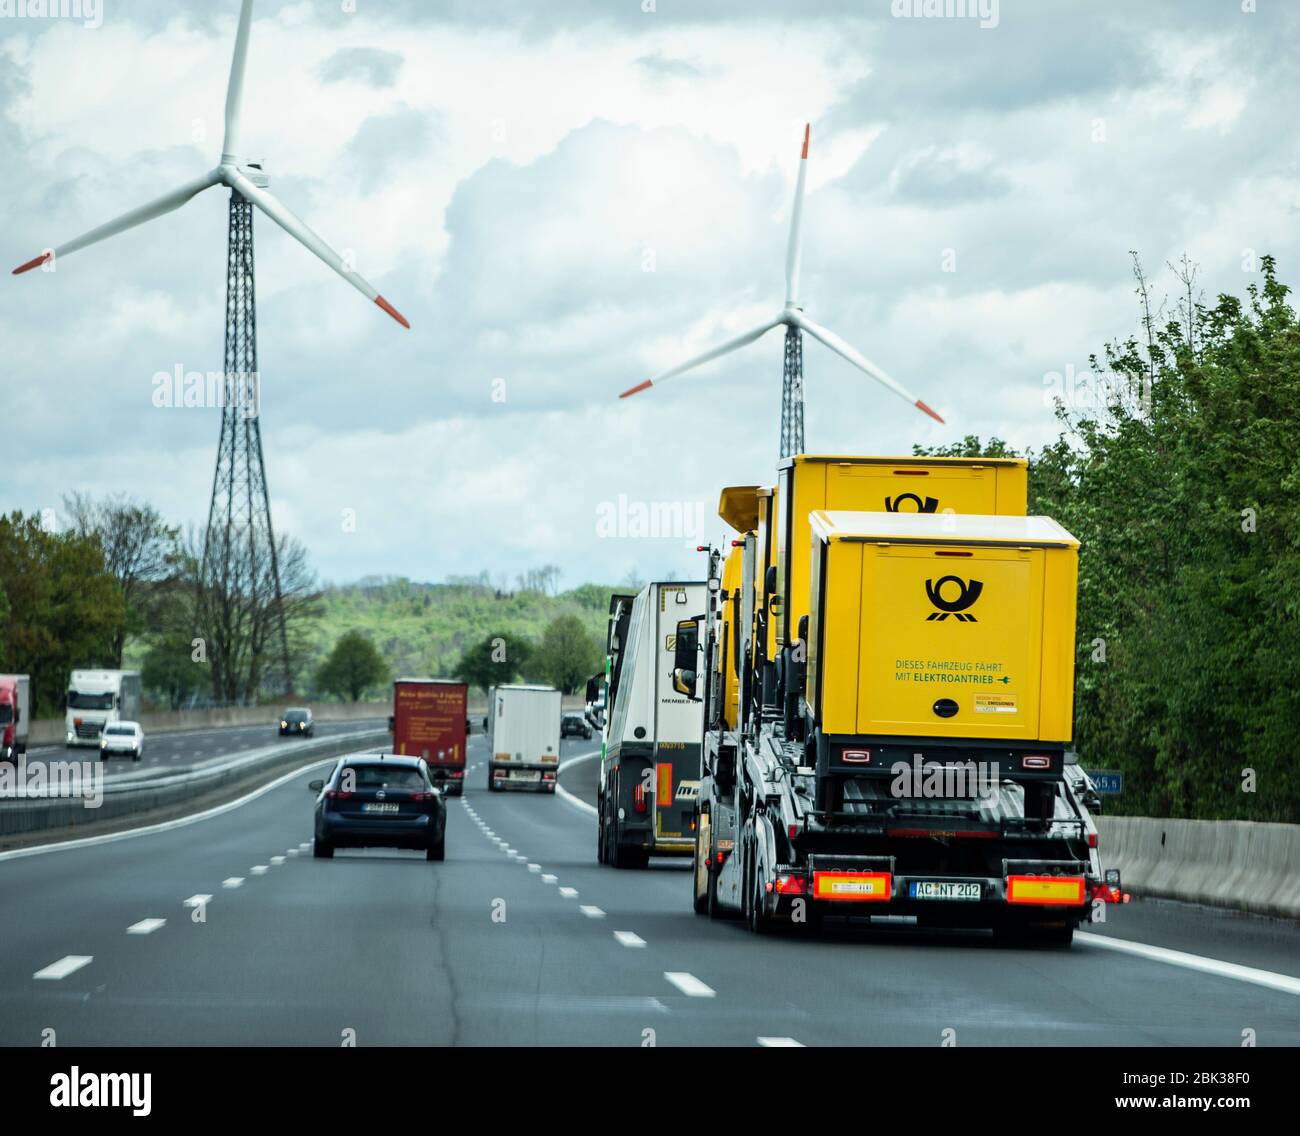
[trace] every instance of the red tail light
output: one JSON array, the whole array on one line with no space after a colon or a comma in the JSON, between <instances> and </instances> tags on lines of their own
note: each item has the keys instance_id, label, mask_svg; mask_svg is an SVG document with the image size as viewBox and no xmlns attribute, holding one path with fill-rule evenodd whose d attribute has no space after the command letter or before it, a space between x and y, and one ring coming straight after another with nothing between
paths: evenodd
<instances>
[{"instance_id":1,"label":"red tail light","mask_svg":"<svg viewBox=\"0 0 1300 1136\"><path fill-rule=\"evenodd\" d=\"M352 792L333 789L328 789L325 793L326 799L345 800L350 799L354 796Z\"/></svg>"},{"instance_id":2,"label":"red tail light","mask_svg":"<svg viewBox=\"0 0 1300 1136\"><path fill-rule=\"evenodd\" d=\"M435 798L436 794L431 792L415 792L410 794L409 800L413 802L423 802L431 800Z\"/></svg>"},{"instance_id":3,"label":"red tail light","mask_svg":"<svg viewBox=\"0 0 1300 1136\"><path fill-rule=\"evenodd\" d=\"M543 771L543 781L546 782L553 781L557 778L555 772L551 771Z\"/></svg>"},{"instance_id":4,"label":"red tail light","mask_svg":"<svg viewBox=\"0 0 1300 1136\"><path fill-rule=\"evenodd\" d=\"M794 874L784 874L777 877L775 888L776 893L780 895L807 895L807 885L803 876Z\"/></svg>"},{"instance_id":5,"label":"red tail light","mask_svg":"<svg viewBox=\"0 0 1300 1136\"><path fill-rule=\"evenodd\" d=\"M638 782L634 788L633 797L633 801L635 812L643 814L646 812L646 793L643 783Z\"/></svg>"},{"instance_id":6,"label":"red tail light","mask_svg":"<svg viewBox=\"0 0 1300 1136\"><path fill-rule=\"evenodd\" d=\"M1088 833L1088 846L1094 849L1098 847L1098 833Z\"/></svg>"},{"instance_id":7,"label":"red tail light","mask_svg":"<svg viewBox=\"0 0 1300 1136\"><path fill-rule=\"evenodd\" d=\"M463 776L463 770L455 769L451 770L449 774L451 778L456 779L461 779Z\"/></svg>"}]
</instances>

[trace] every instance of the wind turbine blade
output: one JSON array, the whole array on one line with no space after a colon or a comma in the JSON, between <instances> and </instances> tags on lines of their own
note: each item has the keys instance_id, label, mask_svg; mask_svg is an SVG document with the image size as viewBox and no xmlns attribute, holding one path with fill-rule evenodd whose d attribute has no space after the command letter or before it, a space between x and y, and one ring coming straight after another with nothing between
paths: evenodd
<instances>
[{"instance_id":1,"label":"wind turbine blade","mask_svg":"<svg viewBox=\"0 0 1300 1136\"><path fill-rule=\"evenodd\" d=\"M798 171L787 252L786 271L787 284L786 295L786 305L794 305L797 299L801 261L802 237L802 218L810 137L810 124L806 124L802 154Z\"/></svg>"},{"instance_id":2,"label":"wind turbine blade","mask_svg":"<svg viewBox=\"0 0 1300 1136\"><path fill-rule=\"evenodd\" d=\"M914 396L895 380L835 334L799 313L795 313L795 325L807 332L837 354L942 424L944 420L924 402Z\"/></svg>"},{"instance_id":3,"label":"wind turbine blade","mask_svg":"<svg viewBox=\"0 0 1300 1136\"><path fill-rule=\"evenodd\" d=\"M243 0L239 20L228 86L225 113L225 138L223 148L223 161L234 161L239 143L239 133L243 88L252 14L253 0Z\"/></svg>"},{"instance_id":4,"label":"wind turbine blade","mask_svg":"<svg viewBox=\"0 0 1300 1136\"><path fill-rule=\"evenodd\" d=\"M228 183L344 279L408 330L411 325L378 291L356 272L351 270L337 253L300 219L269 192L257 187L236 169L226 169L226 176Z\"/></svg>"},{"instance_id":5,"label":"wind turbine blade","mask_svg":"<svg viewBox=\"0 0 1300 1136\"><path fill-rule=\"evenodd\" d=\"M129 212L21 265L12 272L15 276L38 267L51 259L65 256L171 212L177 209L202 191L220 182L221 178L217 170L200 177L167 194Z\"/></svg>"},{"instance_id":6,"label":"wind turbine blade","mask_svg":"<svg viewBox=\"0 0 1300 1136\"><path fill-rule=\"evenodd\" d=\"M731 352L756 340L768 331L784 321L778 317L738 336L720 345L693 357L670 369L659 374L621 393L619 398L625 398L656 385Z\"/></svg>"}]
</instances>

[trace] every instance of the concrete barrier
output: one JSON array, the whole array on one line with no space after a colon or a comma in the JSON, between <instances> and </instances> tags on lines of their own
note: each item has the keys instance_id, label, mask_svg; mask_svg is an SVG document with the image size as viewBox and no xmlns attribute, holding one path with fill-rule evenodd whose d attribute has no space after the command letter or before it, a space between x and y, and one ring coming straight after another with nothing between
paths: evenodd
<instances>
[{"instance_id":1,"label":"concrete barrier","mask_svg":"<svg viewBox=\"0 0 1300 1136\"><path fill-rule=\"evenodd\" d=\"M1096 818L1103 867L1120 869L1126 891L1291 918L1300 918L1300 825L1235 821L1213 821L1105 816Z\"/></svg>"}]
</instances>

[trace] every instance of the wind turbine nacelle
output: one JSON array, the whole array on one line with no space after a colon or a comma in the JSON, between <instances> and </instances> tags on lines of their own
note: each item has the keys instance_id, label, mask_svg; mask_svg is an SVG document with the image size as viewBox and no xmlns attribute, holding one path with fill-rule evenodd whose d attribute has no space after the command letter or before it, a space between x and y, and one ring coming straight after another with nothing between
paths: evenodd
<instances>
[{"instance_id":1,"label":"wind turbine nacelle","mask_svg":"<svg viewBox=\"0 0 1300 1136\"><path fill-rule=\"evenodd\" d=\"M249 162L240 165L238 169L244 176L258 188L264 189L269 186L269 176L265 173L261 162Z\"/></svg>"}]
</instances>

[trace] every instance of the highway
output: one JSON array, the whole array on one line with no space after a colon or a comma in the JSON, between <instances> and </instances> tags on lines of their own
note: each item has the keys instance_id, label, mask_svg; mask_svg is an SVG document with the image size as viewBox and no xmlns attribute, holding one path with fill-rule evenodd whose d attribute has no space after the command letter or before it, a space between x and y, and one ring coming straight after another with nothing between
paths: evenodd
<instances>
[{"instance_id":1,"label":"highway","mask_svg":"<svg viewBox=\"0 0 1300 1136\"><path fill-rule=\"evenodd\" d=\"M115 756L104 762L105 779L109 779L132 771L153 770L162 773L179 772L201 762L271 745L293 746L301 740L293 737L280 737L273 710L268 712L267 724L236 727L225 727L169 733L146 734L143 755L138 763L128 757ZM70 748L59 745L29 748L27 757L31 761L81 761L99 759L99 748L87 746ZM368 726L383 727L383 718L361 721L315 722L315 737L322 738Z\"/></svg>"},{"instance_id":2,"label":"highway","mask_svg":"<svg viewBox=\"0 0 1300 1136\"><path fill-rule=\"evenodd\" d=\"M59 1045L546 1045L688 1045L1238 1046L1249 1029L1260 1046L1300 1045L1300 931L1292 924L1155 902L1130 904L1064 951L995 947L986 934L830 924L825 932L764 937L692 914L688 863L658 860L645 872L619 872L594 862L594 818L576 802L592 799L596 763L588 758L567 766L561 781L572 798L486 792L483 736L471 738L469 791L449 804L447 860L428 864L421 854L378 850L342 852L328 862L310 857L313 772L295 772L248 802L178 828L55 851L0 854L0 909L5 965L0 975L0 1045L36 1045L53 1029ZM599 741L565 741L566 762L593 752Z\"/></svg>"}]
</instances>

